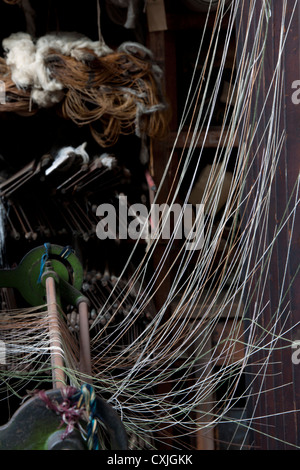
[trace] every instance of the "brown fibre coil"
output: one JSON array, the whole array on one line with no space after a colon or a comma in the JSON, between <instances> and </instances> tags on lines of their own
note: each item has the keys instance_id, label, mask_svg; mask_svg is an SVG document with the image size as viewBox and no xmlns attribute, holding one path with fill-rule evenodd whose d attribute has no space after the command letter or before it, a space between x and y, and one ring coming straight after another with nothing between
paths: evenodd
<instances>
[{"instance_id":1,"label":"brown fibre coil","mask_svg":"<svg viewBox=\"0 0 300 470\"><path fill-rule=\"evenodd\" d=\"M3 85L5 93L5 99L0 105L0 112L14 112L25 116L34 114L37 112L37 108L31 110L31 89L26 90L17 87L11 78L11 74L10 69L7 65L5 59L0 57L0 80Z\"/></svg>"},{"instance_id":2,"label":"brown fibre coil","mask_svg":"<svg viewBox=\"0 0 300 470\"><path fill-rule=\"evenodd\" d=\"M64 117L70 119L79 126L89 125L93 136L98 143L104 147L112 145L117 141L120 134L126 135L134 133L140 137L146 135L152 138L162 138L166 133L168 121L168 110L162 98L159 83L151 62L133 55L120 51L99 58L91 51L87 51L84 62L71 57L53 52L46 57L46 64L52 78L62 83L65 89L65 96L61 105L61 110Z\"/></svg>"}]
</instances>

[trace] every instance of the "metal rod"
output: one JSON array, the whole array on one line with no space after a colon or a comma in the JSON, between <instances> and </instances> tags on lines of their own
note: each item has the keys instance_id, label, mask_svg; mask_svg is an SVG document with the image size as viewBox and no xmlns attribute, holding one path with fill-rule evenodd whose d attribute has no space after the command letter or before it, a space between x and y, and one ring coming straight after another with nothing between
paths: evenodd
<instances>
[{"instance_id":1,"label":"metal rod","mask_svg":"<svg viewBox=\"0 0 300 470\"><path fill-rule=\"evenodd\" d=\"M85 381L89 383L92 381L92 368L91 361L90 338L89 329L88 306L87 302L81 301L78 306L79 318L79 327L80 343L80 368L82 373L86 374Z\"/></svg>"},{"instance_id":2,"label":"metal rod","mask_svg":"<svg viewBox=\"0 0 300 470\"><path fill-rule=\"evenodd\" d=\"M32 228L32 227L21 205L20 206L20 210L22 214L23 218L27 224L27 225L29 229L29 233L31 234L31 238L36 241L37 235Z\"/></svg>"},{"instance_id":3,"label":"metal rod","mask_svg":"<svg viewBox=\"0 0 300 470\"><path fill-rule=\"evenodd\" d=\"M64 387L66 383L64 370L63 372L64 363L62 355L62 348L60 331L59 324L59 313L57 308L56 293L55 281L53 277L50 276L46 278L46 292L48 308L49 329L50 341L51 360L52 370L52 377L54 388L60 388Z\"/></svg>"},{"instance_id":4,"label":"metal rod","mask_svg":"<svg viewBox=\"0 0 300 470\"><path fill-rule=\"evenodd\" d=\"M72 181L77 176L84 172L85 174L85 170L80 169L70 177L59 185L56 189L58 191L63 189L63 190L67 191L70 187L76 183L76 182L69 184L70 185L66 188L64 188L64 186Z\"/></svg>"},{"instance_id":5,"label":"metal rod","mask_svg":"<svg viewBox=\"0 0 300 470\"><path fill-rule=\"evenodd\" d=\"M22 219L15 206L15 204L11 203L12 208L13 208L18 219L25 236L26 236L27 232L28 233L23 221L22 220Z\"/></svg>"}]
</instances>

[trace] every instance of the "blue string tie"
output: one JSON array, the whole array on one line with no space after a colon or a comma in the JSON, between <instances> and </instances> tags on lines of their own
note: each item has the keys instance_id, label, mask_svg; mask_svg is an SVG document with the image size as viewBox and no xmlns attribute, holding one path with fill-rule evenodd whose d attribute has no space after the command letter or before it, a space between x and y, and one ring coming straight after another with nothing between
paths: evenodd
<instances>
[{"instance_id":1,"label":"blue string tie","mask_svg":"<svg viewBox=\"0 0 300 470\"><path fill-rule=\"evenodd\" d=\"M41 282L42 277L45 265L49 258L50 245L49 243L45 243L44 245L45 249L45 252L41 259L40 270L39 277L37 283L40 284Z\"/></svg>"}]
</instances>

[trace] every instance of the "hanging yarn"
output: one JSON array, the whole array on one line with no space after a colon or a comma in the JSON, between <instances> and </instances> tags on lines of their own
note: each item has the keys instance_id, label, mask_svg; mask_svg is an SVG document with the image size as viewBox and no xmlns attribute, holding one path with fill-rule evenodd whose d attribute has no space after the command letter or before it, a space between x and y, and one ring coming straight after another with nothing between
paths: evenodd
<instances>
[{"instance_id":1,"label":"hanging yarn","mask_svg":"<svg viewBox=\"0 0 300 470\"><path fill-rule=\"evenodd\" d=\"M49 76L49 73L44 63L45 58L50 52L54 50L63 54L72 56L80 60L84 57L85 49L92 51L97 57L112 52L106 45L96 41L92 41L83 35L78 33L64 33L48 34L40 38L35 42L29 34L20 32L11 34L9 37L4 39L2 43L6 56L6 64L10 67L11 73L11 78L16 85L18 89L31 89L31 100L39 107L49 107L61 101L64 98L63 85Z\"/></svg>"},{"instance_id":2,"label":"hanging yarn","mask_svg":"<svg viewBox=\"0 0 300 470\"><path fill-rule=\"evenodd\" d=\"M13 310L8 310L1 312L0 319L0 344L6 344L5 356L0 363L0 375L1 379L0 389L1 393L10 382L11 378L15 379L14 388L14 393L18 394L18 391L24 387L29 388L28 383L36 382L48 381L51 368L50 358L51 354L49 338L49 324L47 306L40 306ZM67 326L67 316L60 310L59 322L63 348L60 352L63 356L66 368L74 371L74 376L72 380L72 384L77 387L78 386L77 373L77 366L79 350L78 340L75 334L71 333ZM1 363L5 365L5 370L1 369Z\"/></svg>"},{"instance_id":3,"label":"hanging yarn","mask_svg":"<svg viewBox=\"0 0 300 470\"><path fill-rule=\"evenodd\" d=\"M48 57L46 61L52 77L62 83L68 91L62 105L62 112L65 118L69 118L79 126L90 124L92 134L98 143L103 146L113 145L121 134L129 134L134 133L140 137L145 134L151 137L159 138L165 136L167 125L167 111L159 87L160 71L152 65L151 56L147 57L148 51L141 46L127 43L122 45L115 53L99 58L92 56L89 63L78 62L73 58L57 54ZM92 125L98 121L103 125L100 132Z\"/></svg>"},{"instance_id":4,"label":"hanging yarn","mask_svg":"<svg viewBox=\"0 0 300 470\"><path fill-rule=\"evenodd\" d=\"M6 59L0 61L0 79L6 84L7 102L1 107L1 111L24 111L35 112L37 108L49 107L61 103L62 116L80 126L89 125L94 138L102 146L114 145L121 134L136 134L139 138L146 135L152 138L161 138L167 132L168 112L161 88L162 70L154 64L151 52L139 43L124 43L114 52L98 41L94 42L83 36L75 34L46 35L35 43L27 33L16 33L3 40L3 46L6 52Z\"/></svg>"}]
</instances>

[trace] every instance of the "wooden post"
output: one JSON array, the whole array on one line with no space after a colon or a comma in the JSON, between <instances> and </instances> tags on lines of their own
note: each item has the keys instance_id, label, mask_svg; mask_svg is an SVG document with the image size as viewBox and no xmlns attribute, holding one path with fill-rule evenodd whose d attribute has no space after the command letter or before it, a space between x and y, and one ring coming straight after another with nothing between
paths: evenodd
<instances>
[{"instance_id":1,"label":"wooden post","mask_svg":"<svg viewBox=\"0 0 300 470\"><path fill-rule=\"evenodd\" d=\"M249 373L254 398L249 412L254 414L251 441L254 449L269 450L290 450L300 447L300 413L300 382L299 365L293 364L292 359L293 350L288 344L300 339L299 328L293 328L300 322L300 282L299 271L300 247L299 240L300 224L299 212L294 221L292 238L292 218L285 224L275 242L266 277L266 282L263 294L263 303L266 307L260 320L262 328L272 325L278 308L284 313L278 321L275 334L279 333L276 348L270 355L266 369L254 380L255 375L259 369L255 362L260 363L265 360L264 343L253 359L253 363L249 365ZM249 175L246 191L251 187L261 171L260 158L266 147L266 124L271 116L274 87L267 94L272 81L279 57L281 57L280 66L284 74L278 123L278 134L285 133L286 138L279 157L271 193L268 222L268 243L273 243L274 233L286 216L285 211L291 213L296 196L293 192L299 176L299 160L300 138L299 130L300 114L300 105L293 102L293 83L300 78L300 59L299 55L300 39L300 5L293 1L286 3L286 17L284 23L284 48L281 56L282 15L284 3L280 0L274 0L268 4L270 11L260 88L255 82L254 91L257 97L257 109L253 111L253 120L262 113L255 140L252 145L254 155L258 148L257 158ZM254 41L258 19L266 5L262 0L255 1L253 23L249 29L248 8L240 9L241 29L242 33L238 43L243 46L243 36L249 35L249 50ZM255 297L249 308L249 318L255 313ZM281 329L287 333L283 339ZM259 257L259 240L257 240L258 252ZM270 338L265 338L266 345Z\"/></svg>"},{"instance_id":2,"label":"wooden post","mask_svg":"<svg viewBox=\"0 0 300 470\"><path fill-rule=\"evenodd\" d=\"M59 314L57 306L56 291L55 280L52 276L48 276L45 281L47 301L49 326L50 344L51 362L52 368L52 372L53 388L62 388L66 383L64 369L64 362L62 352L63 351L62 346L60 330L59 323Z\"/></svg>"},{"instance_id":3,"label":"wooden post","mask_svg":"<svg viewBox=\"0 0 300 470\"><path fill-rule=\"evenodd\" d=\"M90 344L89 325L88 316L88 304L84 301L80 302L78 307L79 315L79 324L80 332L79 330L80 340L80 366L81 372L88 376L84 377L84 381L89 383L93 380L91 379L92 373L91 357Z\"/></svg>"}]
</instances>

